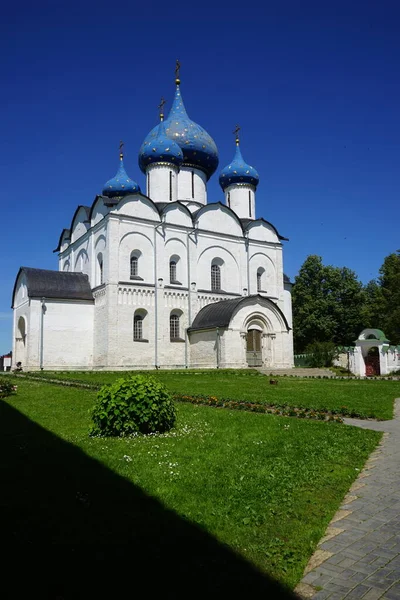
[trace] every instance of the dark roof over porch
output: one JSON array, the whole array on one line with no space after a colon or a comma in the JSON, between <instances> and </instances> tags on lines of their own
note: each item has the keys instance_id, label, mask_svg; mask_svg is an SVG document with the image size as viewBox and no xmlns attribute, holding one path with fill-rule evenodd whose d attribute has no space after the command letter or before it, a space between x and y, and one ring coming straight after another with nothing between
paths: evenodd
<instances>
[{"instance_id":1,"label":"dark roof over porch","mask_svg":"<svg viewBox=\"0 0 400 600\"><path fill-rule=\"evenodd\" d=\"M288 329L290 329L285 316L277 305L269 299L259 295L252 295L243 297L225 300L210 304L202 308L196 316L191 327L190 327L188 331L192 331L204 329L208 329L228 327L234 313L239 306L255 299L262 305L267 306L272 304L275 309L280 313Z\"/></svg>"}]
</instances>

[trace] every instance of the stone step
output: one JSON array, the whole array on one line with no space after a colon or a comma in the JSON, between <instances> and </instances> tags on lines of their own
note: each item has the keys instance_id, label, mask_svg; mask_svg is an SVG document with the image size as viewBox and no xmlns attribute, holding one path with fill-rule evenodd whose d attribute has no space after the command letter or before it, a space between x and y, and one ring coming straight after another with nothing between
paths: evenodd
<instances>
[{"instance_id":1,"label":"stone step","mask_svg":"<svg viewBox=\"0 0 400 600\"><path fill-rule=\"evenodd\" d=\"M335 377L335 373L326 368L299 368L285 369L263 368L265 367L257 369L262 373L267 375L282 376L307 377Z\"/></svg>"}]
</instances>

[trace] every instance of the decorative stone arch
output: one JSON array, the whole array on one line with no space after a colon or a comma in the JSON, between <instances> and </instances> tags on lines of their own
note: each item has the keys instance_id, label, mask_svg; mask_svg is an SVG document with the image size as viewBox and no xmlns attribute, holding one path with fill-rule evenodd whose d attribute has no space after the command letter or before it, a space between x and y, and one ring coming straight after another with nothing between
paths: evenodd
<instances>
[{"instance_id":1,"label":"decorative stone arch","mask_svg":"<svg viewBox=\"0 0 400 600\"><path fill-rule=\"evenodd\" d=\"M246 346L246 361L249 367L262 366L267 359L267 353L271 354L272 347L269 337L275 339L275 335L270 321L265 314L258 311L254 311L244 321L241 336L244 338Z\"/></svg>"},{"instance_id":2,"label":"decorative stone arch","mask_svg":"<svg viewBox=\"0 0 400 600\"><path fill-rule=\"evenodd\" d=\"M87 252L86 249L82 248L79 252L76 258L74 271L77 272L82 272L86 274L88 273L89 265L89 257ZM64 271L65 269L65 264L64 266Z\"/></svg>"},{"instance_id":3,"label":"decorative stone arch","mask_svg":"<svg viewBox=\"0 0 400 600\"><path fill-rule=\"evenodd\" d=\"M104 282L104 261L103 254L102 252L98 252L96 259L96 286L102 285Z\"/></svg>"},{"instance_id":4,"label":"decorative stone arch","mask_svg":"<svg viewBox=\"0 0 400 600\"><path fill-rule=\"evenodd\" d=\"M241 293L240 278L240 269L237 259L229 249L217 244L208 246L199 254L197 262L198 284L199 289L207 290L211 290L210 272L213 261L217 266L220 260L221 276L221 286L223 290L227 287L225 281L229 281L230 290L235 293Z\"/></svg>"},{"instance_id":5,"label":"decorative stone arch","mask_svg":"<svg viewBox=\"0 0 400 600\"><path fill-rule=\"evenodd\" d=\"M276 283L276 266L272 258L264 252L256 251L251 254L249 258L250 282L251 280L250 288L253 293L268 293L269 296L277 296ZM259 286L260 283L261 289Z\"/></svg>"},{"instance_id":6,"label":"decorative stone arch","mask_svg":"<svg viewBox=\"0 0 400 600\"><path fill-rule=\"evenodd\" d=\"M122 236L119 244L118 257L119 281L129 281L131 278L131 266L130 262L133 255L138 256L138 276L134 277L149 283L153 283L154 279L154 244L149 236L139 231L129 231Z\"/></svg>"},{"instance_id":7,"label":"decorative stone arch","mask_svg":"<svg viewBox=\"0 0 400 600\"><path fill-rule=\"evenodd\" d=\"M14 364L21 363L23 368L26 363L26 358L27 336L27 330L28 326L26 317L24 315L20 315L16 323L15 338L15 349Z\"/></svg>"}]
</instances>

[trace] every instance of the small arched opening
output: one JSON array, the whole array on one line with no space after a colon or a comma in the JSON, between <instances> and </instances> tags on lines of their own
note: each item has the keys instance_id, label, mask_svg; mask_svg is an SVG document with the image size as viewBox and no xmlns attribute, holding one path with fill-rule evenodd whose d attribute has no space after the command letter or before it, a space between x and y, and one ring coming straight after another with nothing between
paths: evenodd
<instances>
[{"instance_id":1,"label":"small arched opening","mask_svg":"<svg viewBox=\"0 0 400 600\"><path fill-rule=\"evenodd\" d=\"M182 341L182 337L181 333L182 326L181 319L182 315L182 311L178 309L173 309L170 314L170 341Z\"/></svg>"},{"instance_id":2,"label":"small arched opening","mask_svg":"<svg viewBox=\"0 0 400 600\"><path fill-rule=\"evenodd\" d=\"M147 311L143 309L137 309L134 314L133 323L133 341L140 342L147 342L148 340L146 336L146 327L147 323L146 321Z\"/></svg>"},{"instance_id":3,"label":"small arched opening","mask_svg":"<svg viewBox=\"0 0 400 600\"><path fill-rule=\"evenodd\" d=\"M365 370L366 376L373 376L380 375L380 355L378 347L374 346L369 349L364 359L365 361ZM375 339L373 338L367 338L370 339Z\"/></svg>"},{"instance_id":4,"label":"small arched opening","mask_svg":"<svg viewBox=\"0 0 400 600\"><path fill-rule=\"evenodd\" d=\"M179 256L175 254L170 257L169 266L169 279L171 284L181 284L181 276L180 272L181 268L181 263L180 258Z\"/></svg>"},{"instance_id":5,"label":"small arched opening","mask_svg":"<svg viewBox=\"0 0 400 600\"><path fill-rule=\"evenodd\" d=\"M257 292L262 292L266 290L266 278L265 269L261 267L257 269Z\"/></svg>"},{"instance_id":6,"label":"small arched opening","mask_svg":"<svg viewBox=\"0 0 400 600\"><path fill-rule=\"evenodd\" d=\"M224 263L223 259L217 258L213 258L211 265L211 291L222 291L222 275Z\"/></svg>"},{"instance_id":7,"label":"small arched opening","mask_svg":"<svg viewBox=\"0 0 400 600\"><path fill-rule=\"evenodd\" d=\"M22 316L20 316L17 323L17 327L15 339L15 360L14 358L15 366L17 363L21 363L21 366L24 366L26 361L26 348L27 328L25 318Z\"/></svg>"},{"instance_id":8,"label":"small arched opening","mask_svg":"<svg viewBox=\"0 0 400 600\"><path fill-rule=\"evenodd\" d=\"M104 283L103 262L103 255L101 252L97 255L96 276L96 285L98 286L103 284Z\"/></svg>"},{"instance_id":9,"label":"small arched opening","mask_svg":"<svg viewBox=\"0 0 400 600\"><path fill-rule=\"evenodd\" d=\"M143 280L143 277L140 276L141 264L141 257L142 253L138 250L135 250L131 252L130 259L130 279L133 280Z\"/></svg>"}]
</instances>

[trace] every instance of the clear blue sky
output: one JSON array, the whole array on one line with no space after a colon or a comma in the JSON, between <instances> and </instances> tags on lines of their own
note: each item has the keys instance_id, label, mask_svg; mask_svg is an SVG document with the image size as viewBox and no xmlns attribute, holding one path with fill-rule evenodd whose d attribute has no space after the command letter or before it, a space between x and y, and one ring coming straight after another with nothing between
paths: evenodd
<instances>
[{"instance_id":1,"label":"clear blue sky","mask_svg":"<svg viewBox=\"0 0 400 600\"><path fill-rule=\"evenodd\" d=\"M145 189L144 178L137 165L137 152L145 136L157 121L157 106L162 94L170 107L174 91L174 68L176 57L181 61L182 94L189 116L208 130L218 145L221 169L234 155L234 124L241 124L241 146L244 157L261 174L257 195L257 214L272 222L282 235L290 238L284 249L284 269L292 279L309 253L321 255L325 263L352 268L364 283L376 276L385 256L399 248L400 136L400 9L397 1L307 2L216 2L186 3L86 2L26 2L4 4L0 42L1 108L0 163L1 199L0 258L0 355L11 348L11 292L19 266L57 269L57 255L52 253L63 227L68 227L77 204L91 204L105 181L116 173L119 139L125 140L125 164L129 175ZM209 201L223 200L216 173L209 183Z\"/></svg>"}]
</instances>

